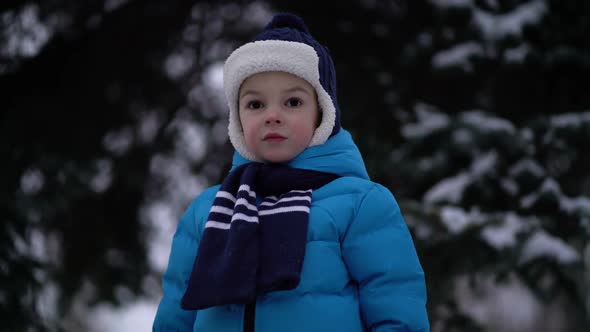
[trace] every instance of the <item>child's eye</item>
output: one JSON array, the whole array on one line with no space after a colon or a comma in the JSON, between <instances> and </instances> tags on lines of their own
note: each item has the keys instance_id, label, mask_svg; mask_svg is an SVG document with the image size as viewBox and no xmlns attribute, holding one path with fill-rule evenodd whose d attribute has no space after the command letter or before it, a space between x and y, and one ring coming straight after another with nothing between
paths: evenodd
<instances>
[{"instance_id":1,"label":"child's eye","mask_svg":"<svg viewBox=\"0 0 590 332\"><path fill-rule=\"evenodd\" d=\"M298 98L289 98L286 102L286 106L291 107L297 107L302 105L304 103Z\"/></svg>"},{"instance_id":2,"label":"child's eye","mask_svg":"<svg viewBox=\"0 0 590 332\"><path fill-rule=\"evenodd\" d=\"M259 109L263 107L263 103L257 100L251 100L253 101L249 101L246 105L246 108L251 109Z\"/></svg>"}]
</instances>

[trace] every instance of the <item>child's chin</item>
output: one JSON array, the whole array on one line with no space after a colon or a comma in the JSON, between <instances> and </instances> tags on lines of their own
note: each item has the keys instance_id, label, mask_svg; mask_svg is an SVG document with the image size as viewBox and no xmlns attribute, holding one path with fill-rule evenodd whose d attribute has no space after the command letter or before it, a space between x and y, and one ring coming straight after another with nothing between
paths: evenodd
<instances>
[{"instance_id":1,"label":"child's chin","mask_svg":"<svg viewBox=\"0 0 590 332\"><path fill-rule=\"evenodd\" d=\"M273 155L269 155L263 156L262 160L269 163L282 163L287 162L294 158L294 156L286 155L280 154L282 155L275 154Z\"/></svg>"}]
</instances>

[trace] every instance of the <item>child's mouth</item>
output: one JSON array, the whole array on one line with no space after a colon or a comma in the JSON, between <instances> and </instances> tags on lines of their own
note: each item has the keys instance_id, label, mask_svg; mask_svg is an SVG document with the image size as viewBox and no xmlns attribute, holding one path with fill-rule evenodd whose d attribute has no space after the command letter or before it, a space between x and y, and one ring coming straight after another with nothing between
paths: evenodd
<instances>
[{"instance_id":1,"label":"child's mouth","mask_svg":"<svg viewBox=\"0 0 590 332\"><path fill-rule=\"evenodd\" d=\"M270 133L270 134L265 135L263 139L264 141L273 142L281 142L285 140L286 138L278 134L274 133Z\"/></svg>"}]
</instances>

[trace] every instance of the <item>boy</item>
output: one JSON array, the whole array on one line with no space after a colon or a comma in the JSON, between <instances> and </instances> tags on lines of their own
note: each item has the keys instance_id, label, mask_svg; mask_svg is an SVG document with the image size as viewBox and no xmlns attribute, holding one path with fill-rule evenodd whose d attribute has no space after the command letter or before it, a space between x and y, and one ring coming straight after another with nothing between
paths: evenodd
<instances>
[{"instance_id":1,"label":"boy","mask_svg":"<svg viewBox=\"0 0 590 332\"><path fill-rule=\"evenodd\" d=\"M410 235L394 198L386 188L369 180L361 155L348 132L341 128L335 88L335 70L327 49L316 41L300 18L289 14L278 14L255 39L234 51L224 65L224 85L229 108L229 136L235 150L232 170L221 185L207 189L197 197L181 218L173 242L169 265L163 279L163 295L154 324L155 331L429 331L426 309L426 291L423 273Z\"/></svg>"}]
</instances>

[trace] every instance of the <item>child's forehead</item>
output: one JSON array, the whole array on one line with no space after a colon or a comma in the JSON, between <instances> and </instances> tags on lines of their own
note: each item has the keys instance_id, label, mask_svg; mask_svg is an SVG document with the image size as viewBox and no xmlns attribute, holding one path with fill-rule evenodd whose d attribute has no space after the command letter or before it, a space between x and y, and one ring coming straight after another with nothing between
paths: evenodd
<instances>
[{"instance_id":1,"label":"child's forehead","mask_svg":"<svg viewBox=\"0 0 590 332\"><path fill-rule=\"evenodd\" d=\"M296 75L287 72L277 71L268 71L254 74L245 79L240 86L240 94L243 94L244 90L260 89L263 90L279 90L292 91L301 90L305 92L311 92L315 93L315 89L310 83Z\"/></svg>"},{"instance_id":2,"label":"child's forehead","mask_svg":"<svg viewBox=\"0 0 590 332\"><path fill-rule=\"evenodd\" d=\"M308 83L304 79L294 74L288 72L282 71L264 71L262 72L255 73L251 75L244 79L244 82L255 79L260 79L264 80L271 79L288 82L295 81L302 81Z\"/></svg>"}]
</instances>

